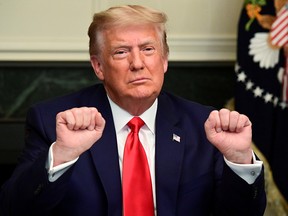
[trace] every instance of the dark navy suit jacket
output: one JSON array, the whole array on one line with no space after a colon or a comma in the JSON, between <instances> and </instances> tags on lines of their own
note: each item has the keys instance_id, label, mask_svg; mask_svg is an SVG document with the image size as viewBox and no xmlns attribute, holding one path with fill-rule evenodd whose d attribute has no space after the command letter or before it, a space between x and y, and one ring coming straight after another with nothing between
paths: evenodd
<instances>
[{"instance_id":1,"label":"dark navy suit jacket","mask_svg":"<svg viewBox=\"0 0 288 216\"><path fill-rule=\"evenodd\" d=\"M26 146L19 160L19 164L12 176L3 187L1 193L1 208L0 215L19 215L24 216L29 215L96 216L122 216L122 191L115 131L111 110L104 88L101 83L55 100L38 104L30 109L27 116L26 139ZM182 99L165 92L160 92L156 120L156 151L155 156L156 194L157 210L158 216L192 216L221 215L238 216L262 215L265 207L266 198L264 190L263 171L254 184L249 185L234 173L225 163L221 154L207 141L204 130L204 123L211 111L210 108ZM47 171L45 167L49 146L56 140L55 119L57 113L71 108L83 106L96 107L106 120L106 124L103 135L89 150L83 153L75 164L57 180L51 184L48 180ZM180 136L180 141L173 139L173 134Z\"/></svg>"}]
</instances>

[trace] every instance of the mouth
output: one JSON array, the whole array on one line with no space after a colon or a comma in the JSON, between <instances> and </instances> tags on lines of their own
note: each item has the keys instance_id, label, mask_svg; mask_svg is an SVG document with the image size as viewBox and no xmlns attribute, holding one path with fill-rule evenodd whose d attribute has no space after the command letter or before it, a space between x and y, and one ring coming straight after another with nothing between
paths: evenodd
<instances>
[{"instance_id":1,"label":"mouth","mask_svg":"<svg viewBox=\"0 0 288 216\"><path fill-rule=\"evenodd\" d=\"M143 84L147 82L148 81L150 80L147 78L136 78L138 79L134 79L128 82L131 84L137 84L140 85L138 84Z\"/></svg>"}]
</instances>

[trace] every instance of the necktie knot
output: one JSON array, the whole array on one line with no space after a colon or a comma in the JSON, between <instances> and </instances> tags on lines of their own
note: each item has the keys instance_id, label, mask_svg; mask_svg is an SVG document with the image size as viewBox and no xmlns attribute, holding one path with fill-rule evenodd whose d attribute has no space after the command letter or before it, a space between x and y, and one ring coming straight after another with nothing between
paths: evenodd
<instances>
[{"instance_id":1,"label":"necktie knot","mask_svg":"<svg viewBox=\"0 0 288 216\"><path fill-rule=\"evenodd\" d=\"M132 132L137 133L138 133L141 127L145 124L143 120L139 117L134 117L128 122L127 126L128 125Z\"/></svg>"}]
</instances>

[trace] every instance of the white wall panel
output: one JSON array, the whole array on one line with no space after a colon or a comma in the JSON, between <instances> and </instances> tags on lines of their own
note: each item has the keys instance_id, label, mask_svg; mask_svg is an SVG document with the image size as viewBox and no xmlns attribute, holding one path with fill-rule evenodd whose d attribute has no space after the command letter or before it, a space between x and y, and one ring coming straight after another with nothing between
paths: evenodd
<instances>
[{"instance_id":1,"label":"white wall panel","mask_svg":"<svg viewBox=\"0 0 288 216\"><path fill-rule=\"evenodd\" d=\"M141 4L159 9L165 11L168 16L168 41L171 49L170 60L182 61L223 60L235 60L236 32L239 15L242 4L241 0L221 0L216 1L212 0L205 1L201 0L179 0L175 1L159 0L67 0L0 0L0 60L17 60L68 61L80 61L89 59L88 52L88 44L87 29L91 21L93 13L107 8L114 5L129 4Z\"/></svg>"}]
</instances>

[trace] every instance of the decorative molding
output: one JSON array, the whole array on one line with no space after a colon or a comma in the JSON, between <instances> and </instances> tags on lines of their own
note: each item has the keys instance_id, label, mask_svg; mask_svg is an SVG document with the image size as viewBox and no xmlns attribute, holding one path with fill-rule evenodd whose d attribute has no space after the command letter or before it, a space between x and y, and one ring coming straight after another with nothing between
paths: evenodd
<instances>
[{"instance_id":1,"label":"decorative molding","mask_svg":"<svg viewBox=\"0 0 288 216\"><path fill-rule=\"evenodd\" d=\"M88 46L88 38L72 38L68 39L50 38L36 38L32 39L12 38L0 38L0 61L89 61ZM169 61L234 61L236 57L236 36L219 36L215 37L199 36L173 36L173 35L167 39L170 47L170 52Z\"/></svg>"},{"instance_id":2,"label":"decorative molding","mask_svg":"<svg viewBox=\"0 0 288 216\"><path fill-rule=\"evenodd\" d=\"M71 38L66 40L62 39L52 38L42 38L44 39L36 38L32 39L32 38L27 39L25 38L22 39L18 38L10 39L4 38L0 39L0 61L85 61L89 60L88 45L88 39Z\"/></svg>"},{"instance_id":3,"label":"decorative molding","mask_svg":"<svg viewBox=\"0 0 288 216\"><path fill-rule=\"evenodd\" d=\"M170 50L170 54L169 59L175 61L235 61L236 57L236 37L234 36L213 37L201 36L175 36L168 38Z\"/></svg>"}]
</instances>

